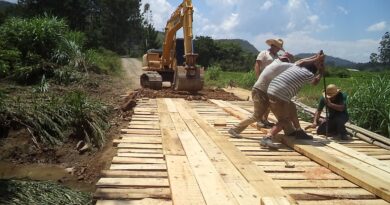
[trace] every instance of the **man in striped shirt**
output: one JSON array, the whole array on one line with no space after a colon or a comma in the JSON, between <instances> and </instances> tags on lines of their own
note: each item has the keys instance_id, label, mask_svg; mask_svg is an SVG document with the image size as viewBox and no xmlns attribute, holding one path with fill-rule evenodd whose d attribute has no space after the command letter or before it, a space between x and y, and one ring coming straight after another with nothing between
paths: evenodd
<instances>
[{"instance_id":1,"label":"man in striped shirt","mask_svg":"<svg viewBox=\"0 0 390 205\"><path fill-rule=\"evenodd\" d=\"M278 148L278 146L272 142L272 138L282 130L291 127L291 122L293 122L294 126L300 128L295 105L291 100L299 91L304 84L309 82L314 85L317 85L321 78L324 68L324 62L325 56L320 50L320 53L312 57L298 61L295 65L283 72L273 79L269 85L267 92L271 110L279 121L276 124L259 143L263 146L266 146L270 148ZM312 139L312 136L308 135L301 129L297 129L294 133L284 133L286 134L293 135L297 138L302 139Z\"/></svg>"},{"instance_id":2,"label":"man in striped shirt","mask_svg":"<svg viewBox=\"0 0 390 205\"><path fill-rule=\"evenodd\" d=\"M268 65L260 75L258 79L254 85L252 89L252 97L254 104L254 111L253 115L234 126L234 128L229 129L228 133L233 137L237 138L241 137L239 134L251 124L257 121L259 121L269 108L269 102L267 94L267 89L269 84L273 78L294 65L294 64L288 62L293 61L293 55L287 52L285 52L280 58L275 60L269 65ZM287 131L285 130L286 133L294 131L292 128Z\"/></svg>"}]
</instances>

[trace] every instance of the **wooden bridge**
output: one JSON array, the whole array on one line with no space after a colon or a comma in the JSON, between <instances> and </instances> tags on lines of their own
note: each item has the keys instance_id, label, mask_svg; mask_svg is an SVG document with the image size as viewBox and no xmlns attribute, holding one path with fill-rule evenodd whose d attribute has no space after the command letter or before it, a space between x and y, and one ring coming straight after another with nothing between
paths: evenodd
<instances>
[{"instance_id":1,"label":"wooden bridge","mask_svg":"<svg viewBox=\"0 0 390 205\"><path fill-rule=\"evenodd\" d=\"M230 138L227 133L228 129L252 112L253 103L246 101L238 101L230 102L217 100L203 101L186 101L182 99L167 99L140 99L128 128L122 130L121 138L113 141L118 153L113 159L110 169L102 172L102 177L97 184L97 189L94 196L98 205L177 204L181 205L194 204L224 205L231 204L311 204L319 205L332 204L358 204L371 205L389 204L390 200L390 151L355 138L351 141L335 141L318 136L312 141L297 140L280 135L281 147L278 151L262 148L258 143L268 130L260 130L250 127L242 133L243 138L237 139ZM301 122L303 127L309 123Z\"/></svg>"}]
</instances>

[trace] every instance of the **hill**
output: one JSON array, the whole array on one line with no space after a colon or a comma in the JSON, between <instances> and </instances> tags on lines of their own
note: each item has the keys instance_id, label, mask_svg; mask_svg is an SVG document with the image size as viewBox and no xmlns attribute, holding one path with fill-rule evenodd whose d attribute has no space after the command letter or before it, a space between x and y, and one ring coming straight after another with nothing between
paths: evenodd
<instances>
[{"instance_id":1,"label":"hill","mask_svg":"<svg viewBox=\"0 0 390 205\"><path fill-rule=\"evenodd\" d=\"M6 1L0 0L0 11L4 11L6 8L11 6L15 4Z\"/></svg>"},{"instance_id":2,"label":"hill","mask_svg":"<svg viewBox=\"0 0 390 205\"><path fill-rule=\"evenodd\" d=\"M214 41L221 42L235 43L241 46L244 51L250 52L257 55L259 51L250 43L248 41L241 39L218 39Z\"/></svg>"},{"instance_id":3,"label":"hill","mask_svg":"<svg viewBox=\"0 0 390 205\"><path fill-rule=\"evenodd\" d=\"M341 67L355 67L356 65L357 64L351 61L340 58L327 55L325 60L325 64L332 66ZM303 53L295 55L295 57L300 59L303 58L309 57L315 54L313 53Z\"/></svg>"}]
</instances>

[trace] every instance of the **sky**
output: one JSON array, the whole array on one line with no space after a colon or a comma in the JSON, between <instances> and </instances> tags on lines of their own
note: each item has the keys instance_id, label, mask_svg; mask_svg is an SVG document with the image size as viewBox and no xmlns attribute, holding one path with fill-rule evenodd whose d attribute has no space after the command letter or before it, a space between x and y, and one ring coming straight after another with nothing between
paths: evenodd
<instances>
[{"instance_id":1,"label":"sky","mask_svg":"<svg viewBox=\"0 0 390 205\"><path fill-rule=\"evenodd\" d=\"M284 40L284 48L292 54L317 52L322 49L326 54L356 62L368 62L370 54L378 51L379 42L386 31L390 31L390 12L386 11L390 8L390 0L193 0L194 10L194 36L209 36L215 39L238 38L247 40L259 50L268 49L264 41L270 38L280 38ZM170 15L183 0L141 0L142 4L149 3L152 13L151 21L157 30L163 31ZM15 0L8 0L15 3Z\"/></svg>"},{"instance_id":2,"label":"sky","mask_svg":"<svg viewBox=\"0 0 390 205\"><path fill-rule=\"evenodd\" d=\"M209 36L215 39L238 38L247 40L259 50L264 50L268 48L264 41L270 38L280 38L284 40L284 48L293 54L318 52L322 48L326 54L356 62L368 62L370 54L378 51L379 42L386 31L390 31L390 0L384 0L193 0L194 10L194 36ZM152 23L157 30L163 31L166 23L170 15L182 1L178 0L142 0L142 4L149 3L152 13Z\"/></svg>"}]
</instances>

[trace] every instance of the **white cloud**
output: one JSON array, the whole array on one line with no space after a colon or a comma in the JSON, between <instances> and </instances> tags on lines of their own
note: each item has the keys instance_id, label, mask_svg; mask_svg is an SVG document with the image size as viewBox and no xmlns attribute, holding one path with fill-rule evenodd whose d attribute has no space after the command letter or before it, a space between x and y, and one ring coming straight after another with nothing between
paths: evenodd
<instances>
[{"instance_id":1,"label":"white cloud","mask_svg":"<svg viewBox=\"0 0 390 205\"><path fill-rule=\"evenodd\" d=\"M319 18L317 15L311 15L313 16L309 16L308 19L311 24L316 24L318 22Z\"/></svg>"},{"instance_id":2,"label":"white cloud","mask_svg":"<svg viewBox=\"0 0 390 205\"><path fill-rule=\"evenodd\" d=\"M232 13L229 17L229 18L224 21L223 22L221 25L221 29L222 29L226 31L231 31L233 28L239 24L239 15L236 13Z\"/></svg>"},{"instance_id":3,"label":"white cloud","mask_svg":"<svg viewBox=\"0 0 390 205\"><path fill-rule=\"evenodd\" d=\"M160 31L163 31L166 25L166 23L172 13L176 7L174 7L166 0L143 0L141 1L142 5L142 9L146 3L150 3L150 9L152 12L152 22L155 28Z\"/></svg>"},{"instance_id":4,"label":"white cloud","mask_svg":"<svg viewBox=\"0 0 390 205\"><path fill-rule=\"evenodd\" d=\"M264 3L260 8L260 10L266 10L270 9L273 5L272 1L268 0L265 2Z\"/></svg>"},{"instance_id":5,"label":"white cloud","mask_svg":"<svg viewBox=\"0 0 390 205\"><path fill-rule=\"evenodd\" d=\"M368 62L370 54L377 51L376 50L380 40L363 39L354 41L342 41L322 40L316 39L312 37L305 33L299 32L294 32L284 36L276 35L272 33L266 33L257 35L252 43L260 50L266 49L267 47L264 41L270 38L283 38L285 50L294 54L305 53L315 53L322 49L327 54L336 57L344 58L345 59L356 62Z\"/></svg>"},{"instance_id":6,"label":"white cloud","mask_svg":"<svg viewBox=\"0 0 390 205\"><path fill-rule=\"evenodd\" d=\"M350 12L349 11L345 9L345 8L341 6L337 6L337 9L342 13L346 15Z\"/></svg>"},{"instance_id":7,"label":"white cloud","mask_svg":"<svg viewBox=\"0 0 390 205\"><path fill-rule=\"evenodd\" d=\"M370 26L365 30L369 31L381 31L385 30L387 26L386 25L386 21L383 21L376 23Z\"/></svg>"}]
</instances>

